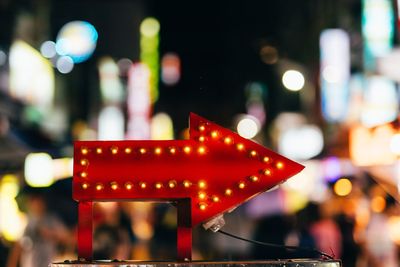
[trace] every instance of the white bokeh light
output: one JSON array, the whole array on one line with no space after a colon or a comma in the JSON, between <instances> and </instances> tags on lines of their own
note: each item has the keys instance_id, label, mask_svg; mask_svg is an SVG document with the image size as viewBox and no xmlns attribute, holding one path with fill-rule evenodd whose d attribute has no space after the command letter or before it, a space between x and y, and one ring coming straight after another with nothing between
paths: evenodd
<instances>
[{"instance_id":1,"label":"white bokeh light","mask_svg":"<svg viewBox=\"0 0 400 267\"><path fill-rule=\"evenodd\" d=\"M279 152L288 157L293 158L299 160L306 160L311 158L317 155L322 151L324 143L322 132L317 126L313 125L306 125L290 129L284 132L279 139L278 146Z\"/></svg>"},{"instance_id":2,"label":"white bokeh light","mask_svg":"<svg viewBox=\"0 0 400 267\"><path fill-rule=\"evenodd\" d=\"M59 58L58 57L56 64L57 70L61 73L66 74L72 71L74 67L74 64L72 58L68 56L63 56Z\"/></svg>"},{"instance_id":3,"label":"white bokeh light","mask_svg":"<svg viewBox=\"0 0 400 267\"><path fill-rule=\"evenodd\" d=\"M237 125L237 131L239 135L245 138L250 139L257 135L260 129L260 124L258 120L252 116L247 115L242 117L239 121Z\"/></svg>"},{"instance_id":4,"label":"white bokeh light","mask_svg":"<svg viewBox=\"0 0 400 267\"><path fill-rule=\"evenodd\" d=\"M400 156L400 133L398 133L394 135L393 136L391 139L390 144L390 150L395 154L399 156Z\"/></svg>"},{"instance_id":5,"label":"white bokeh light","mask_svg":"<svg viewBox=\"0 0 400 267\"><path fill-rule=\"evenodd\" d=\"M294 70L289 70L285 72L282 77L282 82L285 87L289 90L293 91L297 91L301 90L304 86L305 82L305 79L302 73L298 71Z\"/></svg>"},{"instance_id":6,"label":"white bokeh light","mask_svg":"<svg viewBox=\"0 0 400 267\"><path fill-rule=\"evenodd\" d=\"M40 51L42 55L46 58L52 58L57 54L56 50L56 46L55 42L51 41L47 41L43 42L40 48Z\"/></svg>"}]
</instances>

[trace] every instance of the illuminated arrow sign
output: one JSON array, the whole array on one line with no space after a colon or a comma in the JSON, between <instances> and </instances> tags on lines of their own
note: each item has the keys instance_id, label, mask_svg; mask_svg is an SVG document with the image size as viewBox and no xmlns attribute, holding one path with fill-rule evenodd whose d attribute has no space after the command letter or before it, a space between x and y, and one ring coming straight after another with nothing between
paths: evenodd
<instances>
[{"instance_id":1,"label":"illuminated arrow sign","mask_svg":"<svg viewBox=\"0 0 400 267\"><path fill-rule=\"evenodd\" d=\"M176 202L178 209L178 221L177 238L178 260L191 259L191 228L231 209L260 193L269 189L301 171L303 166L269 150L228 130L194 114L190 115L190 140L150 141L80 141L75 143L73 193L74 199L79 202L78 254L80 258L91 259L92 241L92 201L104 201L127 200Z\"/></svg>"}]
</instances>

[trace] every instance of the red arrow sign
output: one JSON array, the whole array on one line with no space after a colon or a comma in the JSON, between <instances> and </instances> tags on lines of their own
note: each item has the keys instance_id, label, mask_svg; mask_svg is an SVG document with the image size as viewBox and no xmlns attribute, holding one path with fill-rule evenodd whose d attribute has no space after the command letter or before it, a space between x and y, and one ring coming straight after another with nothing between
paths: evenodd
<instances>
[{"instance_id":1,"label":"red arrow sign","mask_svg":"<svg viewBox=\"0 0 400 267\"><path fill-rule=\"evenodd\" d=\"M212 218L233 208L260 193L269 189L301 171L303 166L209 121L194 114L190 114L190 140L152 141L80 141L75 143L73 193L74 199L80 202L80 237L78 241L79 256L91 259L91 246L88 242L91 229L87 228L91 221L88 217L92 201L129 200L150 201L152 200L178 202L178 259L190 258L191 250L191 227Z\"/></svg>"}]
</instances>

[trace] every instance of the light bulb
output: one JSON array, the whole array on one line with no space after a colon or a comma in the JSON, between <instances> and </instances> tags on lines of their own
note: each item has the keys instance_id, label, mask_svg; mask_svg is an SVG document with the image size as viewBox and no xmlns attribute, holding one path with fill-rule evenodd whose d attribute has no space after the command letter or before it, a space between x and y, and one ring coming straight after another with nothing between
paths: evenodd
<instances>
[{"instance_id":1,"label":"light bulb","mask_svg":"<svg viewBox=\"0 0 400 267\"><path fill-rule=\"evenodd\" d=\"M225 195L230 196L232 195L233 191L232 190L228 188L228 189L225 190Z\"/></svg>"},{"instance_id":2,"label":"light bulb","mask_svg":"<svg viewBox=\"0 0 400 267\"><path fill-rule=\"evenodd\" d=\"M100 184L96 184L96 187L95 187L97 191L99 191L103 189L103 185L99 183Z\"/></svg>"},{"instance_id":3,"label":"light bulb","mask_svg":"<svg viewBox=\"0 0 400 267\"><path fill-rule=\"evenodd\" d=\"M127 182L126 184L125 182L125 187L127 190L131 190L133 187L133 185L131 183Z\"/></svg>"},{"instance_id":4,"label":"light bulb","mask_svg":"<svg viewBox=\"0 0 400 267\"><path fill-rule=\"evenodd\" d=\"M189 188L191 186L191 182L186 180L183 182L183 186L186 188Z\"/></svg>"},{"instance_id":5,"label":"light bulb","mask_svg":"<svg viewBox=\"0 0 400 267\"><path fill-rule=\"evenodd\" d=\"M243 151L244 149L244 145L241 143L237 144L236 146L239 151Z\"/></svg>"},{"instance_id":6,"label":"light bulb","mask_svg":"<svg viewBox=\"0 0 400 267\"><path fill-rule=\"evenodd\" d=\"M175 188L176 186L176 181L172 180L173 181L169 181L168 184L169 188Z\"/></svg>"},{"instance_id":7,"label":"light bulb","mask_svg":"<svg viewBox=\"0 0 400 267\"><path fill-rule=\"evenodd\" d=\"M111 185L111 189L113 190L117 190L118 188L118 184L116 182L112 182Z\"/></svg>"},{"instance_id":8,"label":"light bulb","mask_svg":"<svg viewBox=\"0 0 400 267\"><path fill-rule=\"evenodd\" d=\"M239 182L238 186L240 189L244 189L246 185L244 182Z\"/></svg>"},{"instance_id":9,"label":"light bulb","mask_svg":"<svg viewBox=\"0 0 400 267\"><path fill-rule=\"evenodd\" d=\"M219 202L220 200L218 196L213 196L212 199L213 202Z\"/></svg>"},{"instance_id":10,"label":"light bulb","mask_svg":"<svg viewBox=\"0 0 400 267\"><path fill-rule=\"evenodd\" d=\"M111 150L112 155L113 154L117 154L118 152L118 148L116 147L112 147Z\"/></svg>"},{"instance_id":11,"label":"light bulb","mask_svg":"<svg viewBox=\"0 0 400 267\"><path fill-rule=\"evenodd\" d=\"M259 180L258 176L252 175L254 176L250 176L250 180L253 182L257 182Z\"/></svg>"},{"instance_id":12,"label":"light bulb","mask_svg":"<svg viewBox=\"0 0 400 267\"><path fill-rule=\"evenodd\" d=\"M191 151L191 147L187 146L185 146L184 149L183 149L186 154L189 154Z\"/></svg>"}]
</instances>

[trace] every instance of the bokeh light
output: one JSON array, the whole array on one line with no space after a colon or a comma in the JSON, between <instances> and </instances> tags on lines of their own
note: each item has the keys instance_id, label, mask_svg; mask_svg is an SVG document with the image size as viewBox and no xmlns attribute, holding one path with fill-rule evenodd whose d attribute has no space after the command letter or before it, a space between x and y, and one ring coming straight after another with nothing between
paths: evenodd
<instances>
[{"instance_id":1,"label":"bokeh light","mask_svg":"<svg viewBox=\"0 0 400 267\"><path fill-rule=\"evenodd\" d=\"M390 141L390 149L395 155L400 156L400 133L398 133L393 135Z\"/></svg>"},{"instance_id":2,"label":"bokeh light","mask_svg":"<svg viewBox=\"0 0 400 267\"><path fill-rule=\"evenodd\" d=\"M305 82L305 79L302 73L296 70L289 70L285 72L282 77L282 81L283 85L289 90L292 91L297 91L301 90L304 86Z\"/></svg>"},{"instance_id":3,"label":"bokeh light","mask_svg":"<svg viewBox=\"0 0 400 267\"><path fill-rule=\"evenodd\" d=\"M371 200L371 210L374 212L379 213L383 212L386 206L386 202L384 198L385 197L379 196L374 196Z\"/></svg>"},{"instance_id":4,"label":"bokeh light","mask_svg":"<svg viewBox=\"0 0 400 267\"><path fill-rule=\"evenodd\" d=\"M160 25L157 19L153 18L154 17L150 17L143 20L140 26L140 33L145 36L148 37L152 37L158 34L160 29Z\"/></svg>"},{"instance_id":5,"label":"bokeh light","mask_svg":"<svg viewBox=\"0 0 400 267\"><path fill-rule=\"evenodd\" d=\"M174 138L173 131L173 123L171 118L168 114L164 113L159 113L155 115L154 115L151 121L151 139L154 140L171 140Z\"/></svg>"},{"instance_id":6,"label":"bokeh light","mask_svg":"<svg viewBox=\"0 0 400 267\"><path fill-rule=\"evenodd\" d=\"M2 214L0 217L0 233L5 240L10 241L17 241L23 234L25 227L27 223L26 216L20 212L15 198L20 190L19 186L19 182L17 177L13 175L8 174L0 177L0 210Z\"/></svg>"},{"instance_id":7,"label":"bokeh light","mask_svg":"<svg viewBox=\"0 0 400 267\"><path fill-rule=\"evenodd\" d=\"M260 57L262 61L266 64L275 64L278 60L278 52L276 48L272 46L268 45L264 45L260 50Z\"/></svg>"},{"instance_id":8,"label":"bokeh light","mask_svg":"<svg viewBox=\"0 0 400 267\"><path fill-rule=\"evenodd\" d=\"M65 74L69 73L73 70L74 66L74 63L71 57L67 56L62 56L57 59L56 64L57 70L61 73Z\"/></svg>"},{"instance_id":9,"label":"bokeh light","mask_svg":"<svg viewBox=\"0 0 400 267\"><path fill-rule=\"evenodd\" d=\"M168 53L163 56L161 64L162 71L161 74L161 78L163 82L167 85L171 86L176 84L180 79L181 71L181 65L180 58L174 53Z\"/></svg>"},{"instance_id":10,"label":"bokeh light","mask_svg":"<svg viewBox=\"0 0 400 267\"><path fill-rule=\"evenodd\" d=\"M53 58L57 54L56 50L56 46L55 42L51 41L47 41L43 42L40 48L40 51L42 55L46 58Z\"/></svg>"},{"instance_id":11,"label":"bokeh light","mask_svg":"<svg viewBox=\"0 0 400 267\"><path fill-rule=\"evenodd\" d=\"M260 124L258 120L254 117L253 116L245 115L246 116L242 116L237 125L237 131L239 135L245 138L250 139L256 136L260 129Z\"/></svg>"},{"instance_id":12,"label":"bokeh light","mask_svg":"<svg viewBox=\"0 0 400 267\"><path fill-rule=\"evenodd\" d=\"M336 195L341 196L346 196L350 194L352 190L352 184L350 180L346 178L342 178L338 180L337 180L333 188Z\"/></svg>"},{"instance_id":13,"label":"bokeh light","mask_svg":"<svg viewBox=\"0 0 400 267\"><path fill-rule=\"evenodd\" d=\"M33 187L45 187L50 185L54 182L53 169L53 164L52 159L50 155L46 153L31 153L26 156L24 169L25 179L28 184Z\"/></svg>"},{"instance_id":14,"label":"bokeh light","mask_svg":"<svg viewBox=\"0 0 400 267\"><path fill-rule=\"evenodd\" d=\"M280 153L286 156L294 159L303 160L309 159L313 157L318 155L323 149L324 143L322 132L317 126L313 125L302 125L304 126L296 127L292 128L282 133L279 139L278 148Z\"/></svg>"},{"instance_id":15,"label":"bokeh light","mask_svg":"<svg viewBox=\"0 0 400 267\"><path fill-rule=\"evenodd\" d=\"M91 56L94 51L96 47L98 37L98 33L93 25L85 21L73 21L64 25L59 32L57 37L56 46L56 50L59 55L66 56L70 56L74 63L80 63L85 61Z\"/></svg>"}]
</instances>

